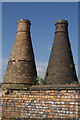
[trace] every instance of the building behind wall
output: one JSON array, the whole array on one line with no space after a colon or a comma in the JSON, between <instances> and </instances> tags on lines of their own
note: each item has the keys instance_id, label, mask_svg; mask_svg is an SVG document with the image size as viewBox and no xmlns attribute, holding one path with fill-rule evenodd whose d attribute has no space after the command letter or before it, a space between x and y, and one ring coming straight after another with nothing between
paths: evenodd
<instances>
[{"instance_id":1,"label":"building behind wall","mask_svg":"<svg viewBox=\"0 0 80 120\"><path fill-rule=\"evenodd\" d=\"M48 65L45 78L46 79L44 80L50 84L69 84L71 82L78 82L75 69L73 58L71 50L71 46L69 41L68 32L68 22L65 20L58 20L55 25L56 27L54 41L51 52Z\"/></svg>"},{"instance_id":2,"label":"building behind wall","mask_svg":"<svg viewBox=\"0 0 80 120\"><path fill-rule=\"evenodd\" d=\"M26 88L36 83L34 83L34 78L38 76L37 75L35 63L33 50L32 45L30 33L30 26L31 24L29 20L20 19L22 20L18 20L18 28L16 38L11 52L8 63L4 78L3 83L3 84L2 88L5 89L6 87L10 89L18 89L22 87L23 88L25 87Z\"/></svg>"}]
</instances>

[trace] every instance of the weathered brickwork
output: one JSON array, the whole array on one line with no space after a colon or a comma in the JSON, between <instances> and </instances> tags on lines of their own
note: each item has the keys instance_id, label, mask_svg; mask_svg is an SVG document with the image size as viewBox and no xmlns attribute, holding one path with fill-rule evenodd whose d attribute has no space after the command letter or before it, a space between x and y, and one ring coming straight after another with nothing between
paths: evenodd
<instances>
[{"instance_id":1,"label":"weathered brickwork","mask_svg":"<svg viewBox=\"0 0 80 120\"><path fill-rule=\"evenodd\" d=\"M3 109L2 114L3 118L11 119L14 118L35 118L40 119L57 118L55 119L62 118L60 119L65 118L63 119L73 118L75 119L80 118L80 85L59 85L55 86L49 85L45 85L47 86L33 86L27 91L28 90L24 91L25 90L21 91L22 90L17 91L13 91L8 94L8 93L3 94L2 99L3 105Z\"/></svg>"},{"instance_id":2,"label":"weathered brickwork","mask_svg":"<svg viewBox=\"0 0 80 120\"><path fill-rule=\"evenodd\" d=\"M52 48L49 60L47 69L45 77L45 81L51 84L69 84L71 82L76 82L74 81L78 82L77 78L74 64L73 57L71 49L71 46L69 41L68 32L68 22L65 20L58 20L57 22L56 20L55 28L56 26L55 31L55 33L54 42L52 46Z\"/></svg>"},{"instance_id":3,"label":"weathered brickwork","mask_svg":"<svg viewBox=\"0 0 80 120\"><path fill-rule=\"evenodd\" d=\"M18 27L16 36L14 44L10 55L8 63L5 74L4 78L3 83L2 89L9 88L13 88L13 87L17 89L18 88L27 86L25 87L27 87L33 84L35 84L34 79L34 78L38 76L37 75L36 67L34 55L32 44L30 32L30 26L31 24L29 20L28 20L20 19L22 20L18 20Z\"/></svg>"}]
</instances>

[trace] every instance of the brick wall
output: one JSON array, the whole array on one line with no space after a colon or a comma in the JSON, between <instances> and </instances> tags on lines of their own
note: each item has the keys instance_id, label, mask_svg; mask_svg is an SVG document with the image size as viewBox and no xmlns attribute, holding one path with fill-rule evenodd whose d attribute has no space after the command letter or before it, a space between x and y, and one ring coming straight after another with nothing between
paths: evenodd
<instances>
[{"instance_id":1,"label":"brick wall","mask_svg":"<svg viewBox=\"0 0 80 120\"><path fill-rule=\"evenodd\" d=\"M9 93L4 93L2 96L3 107L2 116L5 120L5 118L10 119L10 118L12 119L17 118L15 119L23 118L27 118L48 119L52 118L51 119L55 118L57 119L59 118L64 119L62 118L67 119L72 118L76 120L78 118L80 118L80 85L48 85L44 86L32 86L29 90L25 90L21 91L15 90Z\"/></svg>"}]
</instances>

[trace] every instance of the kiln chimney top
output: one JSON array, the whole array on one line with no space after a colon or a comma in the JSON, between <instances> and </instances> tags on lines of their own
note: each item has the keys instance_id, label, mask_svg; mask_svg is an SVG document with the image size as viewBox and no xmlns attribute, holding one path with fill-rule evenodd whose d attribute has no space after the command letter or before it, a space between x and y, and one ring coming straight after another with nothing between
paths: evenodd
<instances>
[{"instance_id":1,"label":"kiln chimney top","mask_svg":"<svg viewBox=\"0 0 80 120\"><path fill-rule=\"evenodd\" d=\"M27 23L31 25L31 22L29 20L25 19L20 19L19 18L18 23L23 22Z\"/></svg>"},{"instance_id":2,"label":"kiln chimney top","mask_svg":"<svg viewBox=\"0 0 80 120\"><path fill-rule=\"evenodd\" d=\"M66 20L60 19L62 20L58 20L57 19L56 24L67 24L68 26L68 21Z\"/></svg>"}]
</instances>

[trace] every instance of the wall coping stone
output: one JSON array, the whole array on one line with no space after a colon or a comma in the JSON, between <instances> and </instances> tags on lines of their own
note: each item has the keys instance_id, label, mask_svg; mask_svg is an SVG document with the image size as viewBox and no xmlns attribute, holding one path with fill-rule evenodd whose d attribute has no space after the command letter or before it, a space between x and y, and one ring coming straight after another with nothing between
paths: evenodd
<instances>
[{"instance_id":1,"label":"wall coping stone","mask_svg":"<svg viewBox=\"0 0 80 120\"><path fill-rule=\"evenodd\" d=\"M61 85L36 85L30 86L32 87L28 90L58 90L56 89L63 90L80 90L80 84L65 84Z\"/></svg>"},{"instance_id":2,"label":"wall coping stone","mask_svg":"<svg viewBox=\"0 0 80 120\"><path fill-rule=\"evenodd\" d=\"M23 90L27 90L32 91L37 90L41 91L39 90L80 90L80 84L60 84L62 85L59 84L57 85L33 85L30 87L31 86L23 88ZM20 90L20 88L11 88L13 89L8 89L11 90ZM1 87L0 86L0 88L1 88Z\"/></svg>"}]
</instances>

